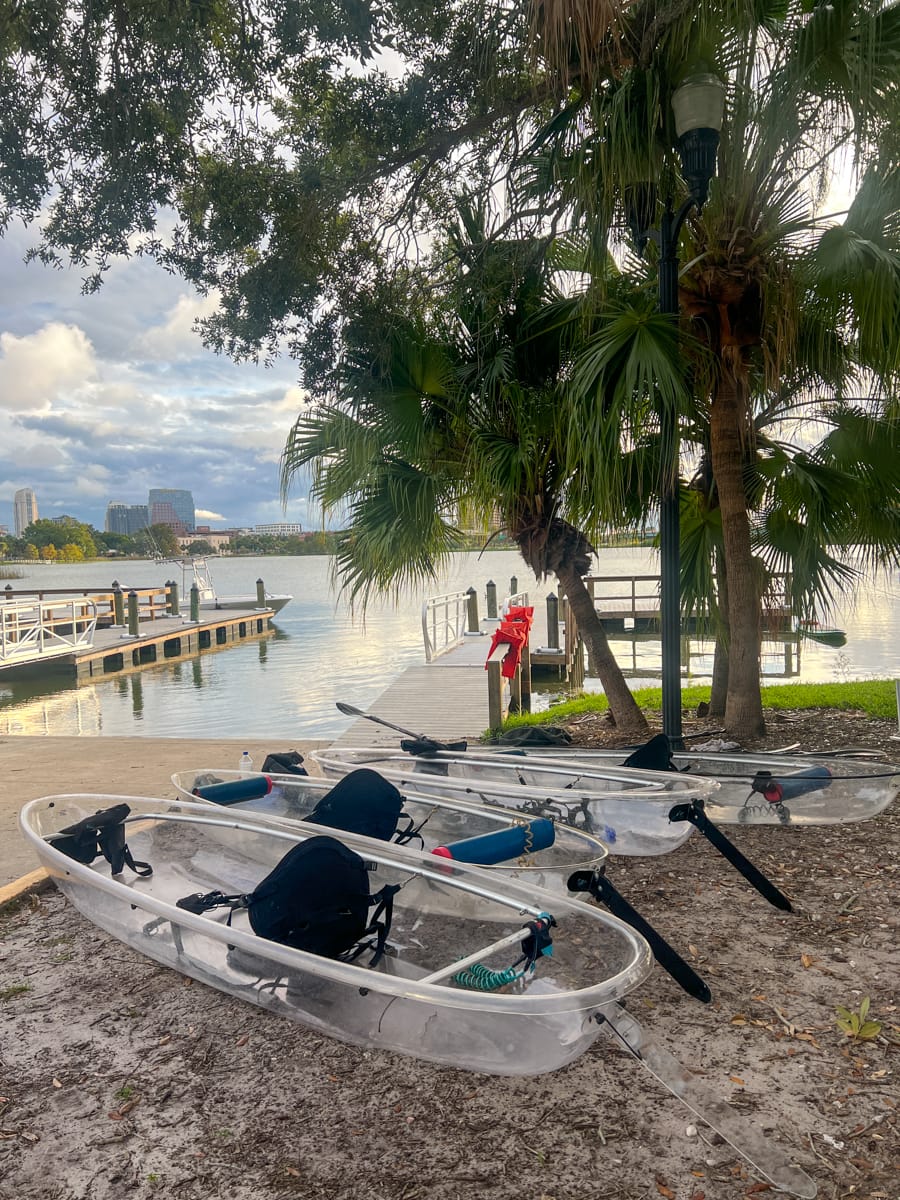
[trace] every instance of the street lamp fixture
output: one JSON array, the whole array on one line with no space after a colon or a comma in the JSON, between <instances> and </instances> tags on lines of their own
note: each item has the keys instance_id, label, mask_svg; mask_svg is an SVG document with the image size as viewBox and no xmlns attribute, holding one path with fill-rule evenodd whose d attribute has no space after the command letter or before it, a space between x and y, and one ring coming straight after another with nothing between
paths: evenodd
<instances>
[{"instance_id":1,"label":"street lamp fixture","mask_svg":"<svg viewBox=\"0 0 900 1200\"><path fill-rule=\"evenodd\" d=\"M638 184L628 189L625 198L627 220L640 254L650 239L659 247L658 282L658 310L677 322L678 310L678 239L685 220L694 207L700 209L708 198L709 184L716 171L717 152L724 110L724 85L718 77L709 73L691 75L673 92L672 103L683 173L689 192L676 212L668 198L657 230L648 228L657 204L655 183ZM676 748L682 747L680 532L679 493L679 442L678 415L673 401L664 401L660 414L661 471L660 484L660 564L661 580L660 613L662 652L662 728Z\"/></svg>"}]
</instances>

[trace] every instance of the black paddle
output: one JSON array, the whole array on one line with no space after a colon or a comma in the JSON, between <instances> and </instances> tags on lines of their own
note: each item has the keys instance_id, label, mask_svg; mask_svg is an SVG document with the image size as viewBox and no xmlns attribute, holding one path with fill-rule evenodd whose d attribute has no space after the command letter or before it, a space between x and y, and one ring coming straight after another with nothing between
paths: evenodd
<instances>
[{"instance_id":1,"label":"black paddle","mask_svg":"<svg viewBox=\"0 0 900 1200\"><path fill-rule=\"evenodd\" d=\"M342 714L365 719L406 735L414 740L412 745L401 743L401 748L411 753L427 753L439 750L445 750L464 751L467 747L467 743L463 741L448 743L443 743L425 735L419 734L374 715L363 711L344 702L336 702L336 706Z\"/></svg>"}]
</instances>

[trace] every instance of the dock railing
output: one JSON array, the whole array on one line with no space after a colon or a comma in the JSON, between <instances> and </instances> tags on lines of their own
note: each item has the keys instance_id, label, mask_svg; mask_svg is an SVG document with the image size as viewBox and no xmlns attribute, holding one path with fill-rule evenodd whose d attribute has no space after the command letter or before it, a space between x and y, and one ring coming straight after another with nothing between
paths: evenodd
<instances>
[{"instance_id":1,"label":"dock railing","mask_svg":"<svg viewBox=\"0 0 900 1200\"><path fill-rule=\"evenodd\" d=\"M468 628L469 592L455 592L425 600L422 609L422 623L426 662L431 662L440 655L452 649L463 641Z\"/></svg>"},{"instance_id":2,"label":"dock railing","mask_svg":"<svg viewBox=\"0 0 900 1200\"><path fill-rule=\"evenodd\" d=\"M63 600L34 600L6 601L0 604L0 663L7 665L17 662L33 661L73 653L80 648L92 646L97 620L97 606L92 600L81 597Z\"/></svg>"}]
</instances>

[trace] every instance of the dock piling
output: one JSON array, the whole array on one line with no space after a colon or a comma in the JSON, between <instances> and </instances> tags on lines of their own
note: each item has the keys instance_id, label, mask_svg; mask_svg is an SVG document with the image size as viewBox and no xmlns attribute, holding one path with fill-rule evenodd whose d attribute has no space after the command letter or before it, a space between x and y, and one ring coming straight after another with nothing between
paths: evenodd
<instances>
[{"instance_id":1,"label":"dock piling","mask_svg":"<svg viewBox=\"0 0 900 1200\"><path fill-rule=\"evenodd\" d=\"M470 587L466 592L467 598L467 631L470 633L481 633L478 612L478 600L477 593L474 587Z\"/></svg>"},{"instance_id":2,"label":"dock piling","mask_svg":"<svg viewBox=\"0 0 900 1200\"><path fill-rule=\"evenodd\" d=\"M548 648L555 649L559 649L559 600L557 594L551 590L546 599L548 640L547 642Z\"/></svg>"},{"instance_id":3,"label":"dock piling","mask_svg":"<svg viewBox=\"0 0 900 1200\"><path fill-rule=\"evenodd\" d=\"M490 619L496 619L498 615L497 602L497 587L495 581L489 580L486 585L486 601L487 617Z\"/></svg>"},{"instance_id":4,"label":"dock piling","mask_svg":"<svg viewBox=\"0 0 900 1200\"><path fill-rule=\"evenodd\" d=\"M130 636L137 637L139 634L139 619L138 596L136 591L133 590L128 593L128 632Z\"/></svg>"}]
</instances>

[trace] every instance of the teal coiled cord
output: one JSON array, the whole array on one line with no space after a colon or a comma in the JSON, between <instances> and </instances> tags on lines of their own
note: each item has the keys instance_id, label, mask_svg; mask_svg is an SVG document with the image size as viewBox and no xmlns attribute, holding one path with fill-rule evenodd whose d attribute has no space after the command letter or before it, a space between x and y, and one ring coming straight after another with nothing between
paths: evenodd
<instances>
[{"instance_id":1,"label":"teal coiled cord","mask_svg":"<svg viewBox=\"0 0 900 1200\"><path fill-rule=\"evenodd\" d=\"M492 970L480 963L474 963L467 970L458 973L452 977L453 982L460 986L480 991L492 991L511 983L523 976L525 972L512 967L499 971Z\"/></svg>"}]
</instances>

